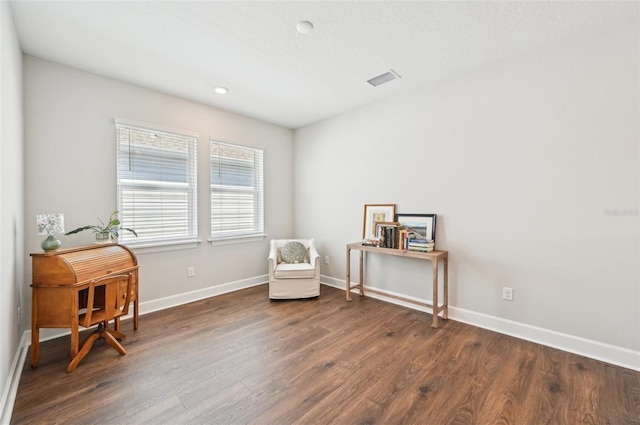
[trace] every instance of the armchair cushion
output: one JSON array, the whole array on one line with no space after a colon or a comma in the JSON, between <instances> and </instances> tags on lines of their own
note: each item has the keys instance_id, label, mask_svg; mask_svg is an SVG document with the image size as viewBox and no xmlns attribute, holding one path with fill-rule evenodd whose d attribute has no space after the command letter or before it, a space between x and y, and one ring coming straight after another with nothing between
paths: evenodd
<instances>
[{"instance_id":1,"label":"armchair cushion","mask_svg":"<svg viewBox=\"0 0 640 425\"><path fill-rule=\"evenodd\" d=\"M275 270L274 274L275 278L282 279L315 278L315 267L309 263L280 263Z\"/></svg>"},{"instance_id":2,"label":"armchair cushion","mask_svg":"<svg viewBox=\"0 0 640 425\"><path fill-rule=\"evenodd\" d=\"M304 263L306 255L306 250L305 246L301 243L297 241L289 241L281 248L280 255L284 263Z\"/></svg>"}]
</instances>

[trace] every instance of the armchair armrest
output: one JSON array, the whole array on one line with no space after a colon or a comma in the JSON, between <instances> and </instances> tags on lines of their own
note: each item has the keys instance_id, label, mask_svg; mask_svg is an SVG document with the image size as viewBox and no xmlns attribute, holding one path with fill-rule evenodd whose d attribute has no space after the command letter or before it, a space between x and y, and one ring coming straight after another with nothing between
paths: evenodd
<instances>
[{"instance_id":1,"label":"armchair armrest","mask_svg":"<svg viewBox=\"0 0 640 425\"><path fill-rule=\"evenodd\" d=\"M316 266L320 256L316 249L314 239L310 239L312 240L309 240L309 258L310 264Z\"/></svg>"},{"instance_id":2,"label":"armchair armrest","mask_svg":"<svg viewBox=\"0 0 640 425\"><path fill-rule=\"evenodd\" d=\"M276 267L278 263L277 262L277 250L276 246L275 241L272 240L270 243L270 249L268 258L269 262L270 270L275 270Z\"/></svg>"}]
</instances>

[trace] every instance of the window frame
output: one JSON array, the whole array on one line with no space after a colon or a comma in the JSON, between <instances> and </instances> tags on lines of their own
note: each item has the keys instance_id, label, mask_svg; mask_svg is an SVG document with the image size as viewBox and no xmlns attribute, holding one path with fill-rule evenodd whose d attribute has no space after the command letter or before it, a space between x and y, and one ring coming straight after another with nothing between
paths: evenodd
<instances>
[{"instance_id":1,"label":"window frame","mask_svg":"<svg viewBox=\"0 0 640 425\"><path fill-rule=\"evenodd\" d=\"M245 145L211 136L209 142L209 175L210 213L210 242L215 245L261 240L267 236L265 232L265 220L264 197L265 193L264 176L264 148ZM223 231L215 232L214 215L214 194L245 194L253 193L254 199L254 207L251 212L256 216L252 219L254 223L250 231ZM244 185L215 184L213 178L215 160L220 168L220 160L219 155L214 155L214 145L225 146L235 149L251 151L254 156L252 171L253 186L249 187ZM242 176L236 175L240 180ZM243 168L237 166L237 170Z\"/></svg>"},{"instance_id":2,"label":"window frame","mask_svg":"<svg viewBox=\"0 0 640 425\"><path fill-rule=\"evenodd\" d=\"M136 212L126 207L124 202L127 197L123 194L127 189L132 190L148 189L152 193L163 189L167 192L183 193L186 201L186 210L184 217L186 224L186 232L180 235L170 234L162 234L145 238L137 238L124 232L119 237L120 242L132 248L159 247L173 247L180 245L191 247L200 242L198 238L198 208L197 195L198 191L197 164L197 155L199 140L199 134L188 131L171 129L151 124L141 123L116 117L115 121L116 139L116 162L117 208L123 227L137 228L128 216ZM153 135L162 137L183 139L186 144L186 167L185 172L186 182L173 182L168 179L162 181L150 179L127 179L122 176L121 161L123 154L121 143L121 131L126 129L147 133L150 137ZM154 148L158 149L157 155L163 147L157 146L148 147L149 155L139 157L148 160L153 157L152 152ZM127 159L131 164L131 159L126 152ZM145 221L144 214L140 220ZM149 161L147 165L153 162ZM158 171L162 170L161 166Z\"/></svg>"}]
</instances>

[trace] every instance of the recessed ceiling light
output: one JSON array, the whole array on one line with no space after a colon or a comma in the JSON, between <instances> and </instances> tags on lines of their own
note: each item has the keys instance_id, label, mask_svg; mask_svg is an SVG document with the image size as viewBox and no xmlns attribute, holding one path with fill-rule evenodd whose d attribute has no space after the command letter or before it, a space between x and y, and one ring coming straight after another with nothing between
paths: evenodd
<instances>
[{"instance_id":1,"label":"recessed ceiling light","mask_svg":"<svg viewBox=\"0 0 640 425\"><path fill-rule=\"evenodd\" d=\"M215 86L214 89L214 91L218 94L222 95L227 94L229 90L225 87L219 86Z\"/></svg>"},{"instance_id":2,"label":"recessed ceiling light","mask_svg":"<svg viewBox=\"0 0 640 425\"><path fill-rule=\"evenodd\" d=\"M311 22L307 21L301 21L296 25L297 31L303 34L307 34L313 30L313 25Z\"/></svg>"}]
</instances>

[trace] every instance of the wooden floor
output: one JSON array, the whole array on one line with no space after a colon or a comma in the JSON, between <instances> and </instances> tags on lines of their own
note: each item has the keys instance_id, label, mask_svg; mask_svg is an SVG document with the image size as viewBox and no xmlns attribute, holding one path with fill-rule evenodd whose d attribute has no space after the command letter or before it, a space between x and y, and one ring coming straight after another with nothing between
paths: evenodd
<instances>
[{"instance_id":1,"label":"wooden floor","mask_svg":"<svg viewBox=\"0 0 640 425\"><path fill-rule=\"evenodd\" d=\"M69 360L69 337L41 343L40 366L32 371L26 359L11 424L384 424L465 424L560 425L589 424L640 425L640 373L449 320L439 329L429 328L432 316L369 298L354 297L354 302L346 303L343 291L323 286L319 299L295 301L269 301L265 285L142 316L139 329L133 332L131 322L124 322L126 356L121 356L101 339L73 373L64 372Z\"/></svg>"}]
</instances>

